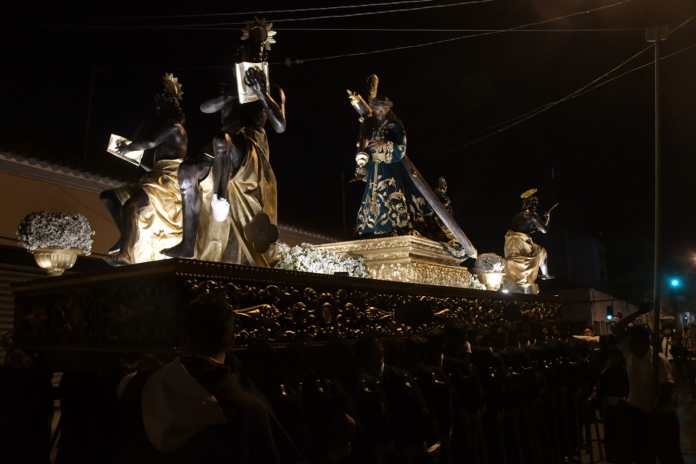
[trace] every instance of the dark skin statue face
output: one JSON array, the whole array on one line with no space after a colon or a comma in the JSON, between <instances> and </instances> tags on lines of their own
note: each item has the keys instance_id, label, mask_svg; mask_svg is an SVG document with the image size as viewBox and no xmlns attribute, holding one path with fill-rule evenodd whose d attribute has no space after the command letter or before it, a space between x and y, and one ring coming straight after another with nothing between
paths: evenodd
<instances>
[{"instance_id":1,"label":"dark skin statue face","mask_svg":"<svg viewBox=\"0 0 696 464\"><path fill-rule=\"evenodd\" d=\"M390 110L390 108L386 106L379 105L375 105L371 107L373 116L379 121L383 121L386 117Z\"/></svg>"},{"instance_id":2,"label":"dark skin statue face","mask_svg":"<svg viewBox=\"0 0 696 464\"><path fill-rule=\"evenodd\" d=\"M264 128L269 119L269 110L261 102L257 101L258 102L249 103L242 106L241 119L242 126L252 127L259 129Z\"/></svg>"}]
</instances>

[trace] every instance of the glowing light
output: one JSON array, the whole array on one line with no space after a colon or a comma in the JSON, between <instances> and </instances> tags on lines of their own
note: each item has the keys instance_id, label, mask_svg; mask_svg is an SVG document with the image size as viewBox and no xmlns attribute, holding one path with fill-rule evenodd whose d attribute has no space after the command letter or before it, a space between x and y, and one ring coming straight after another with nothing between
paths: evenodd
<instances>
[{"instance_id":1,"label":"glowing light","mask_svg":"<svg viewBox=\"0 0 696 464\"><path fill-rule=\"evenodd\" d=\"M507 289L502 289L501 292L505 294L508 294L509 292L509 290Z\"/></svg>"},{"instance_id":2,"label":"glowing light","mask_svg":"<svg viewBox=\"0 0 696 464\"><path fill-rule=\"evenodd\" d=\"M679 288L682 286L682 282L681 279L677 278L670 278L669 280L669 284L671 288Z\"/></svg>"}]
</instances>

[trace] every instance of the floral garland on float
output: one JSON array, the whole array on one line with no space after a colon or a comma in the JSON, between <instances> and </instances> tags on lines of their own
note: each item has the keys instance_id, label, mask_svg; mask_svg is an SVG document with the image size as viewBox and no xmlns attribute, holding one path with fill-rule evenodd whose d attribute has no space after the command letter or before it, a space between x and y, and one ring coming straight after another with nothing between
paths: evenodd
<instances>
[{"instance_id":1,"label":"floral garland on float","mask_svg":"<svg viewBox=\"0 0 696 464\"><path fill-rule=\"evenodd\" d=\"M351 277L369 278L370 276L365 265L364 258L341 253L314 248L311 244L305 243L291 247L285 243L279 242L276 246L276 260L274 267L280 269L323 274L346 274Z\"/></svg>"},{"instance_id":2,"label":"floral garland on float","mask_svg":"<svg viewBox=\"0 0 696 464\"><path fill-rule=\"evenodd\" d=\"M45 270L49 275L56 276L62 275L66 270L72 268L79 255L87 256L91 254L94 234L94 230L86 217L81 214L74 214L42 211L30 213L20 222L17 232L17 237L24 247L33 254L38 265Z\"/></svg>"}]
</instances>

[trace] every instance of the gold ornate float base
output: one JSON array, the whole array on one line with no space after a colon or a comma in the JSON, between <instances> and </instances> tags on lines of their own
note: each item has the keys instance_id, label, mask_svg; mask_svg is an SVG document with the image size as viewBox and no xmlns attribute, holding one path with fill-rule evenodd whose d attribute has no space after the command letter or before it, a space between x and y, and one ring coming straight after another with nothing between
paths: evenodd
<instances>
[{"instance_id":1,"label":"gold ornate float base","mask_svg":"<svg viewBox=\"0 0 696 464\"><path fill-rule=\"evenodd\" d=\"M405 282L429 285L436 285L467 288L471 288L471 275L466 268L459 266L461 260L453 257L445 251L439 243L432 240L416 236L396 236L390 237L331 243L314 246L319 249L363 257L370 276L374 279Z\"/></svg>"}]
</instances>

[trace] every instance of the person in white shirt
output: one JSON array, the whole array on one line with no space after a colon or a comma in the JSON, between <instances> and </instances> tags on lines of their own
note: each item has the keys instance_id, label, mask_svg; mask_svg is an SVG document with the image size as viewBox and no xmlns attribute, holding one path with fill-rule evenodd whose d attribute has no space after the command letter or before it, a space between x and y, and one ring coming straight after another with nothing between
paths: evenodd
<instances>
[{"instance_id":1,"label":"person in white shirt","mask_svg":"<svg viewBox=\"0 0 696 464\"><path fill-rule=\"evenodd\" d=\"M673 340L672 333L672 329L666 327L663 331L663 336L660 343L661 349L660 353L665 357L667 361L673 361L672 346Z\"/></svg>"},{"instance_id":2,"label":"person in white shirt","mask_svg":"<svg viewBox=\"0 0 696 464\"><path fill-rule=\"evenodd\" d=\"M622 425L620 433L624 437L620 463L654 463L657 457L662 464L670 463L683 464L679 441L679 423L672 404L674 380L670 364L661 353L655 358L651 344L651 332L646 326L636 325L627 330L628 326L641 315L650 311L646 308L625 318L613 327L614 334L619 338L619 346L624 356L629 386L629 391L624 410Z\"/></svg>"},{"instance_id":3,"label":"person in white shirt","mask_svg":"<svg viewBox=\"0 0 696 464\"><path fill-rule=\"evenodd\" d=\"M627 401L629 405L647 413L653 412L656 408L668 405L674 383L672 368L663 353L658 354L657 374L655 371L653 351L650 345L650 332L648 328L643 326L636 326L631 328L628 338L620 346L625 358L629 384L629 395Z\"/></svg>"}]
</instances>

